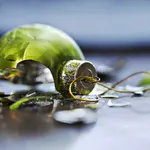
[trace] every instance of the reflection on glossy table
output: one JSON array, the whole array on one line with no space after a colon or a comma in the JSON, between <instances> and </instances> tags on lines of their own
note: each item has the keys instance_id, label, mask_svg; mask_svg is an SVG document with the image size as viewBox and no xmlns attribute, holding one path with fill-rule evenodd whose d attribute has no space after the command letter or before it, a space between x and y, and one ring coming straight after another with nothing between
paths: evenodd
<instances>
[{"instance_id":1,"label":"reflection on glossy table","mask_svg":"<svg viewBox=\"0 0 150 150\"><path fill-rule=\"evenodd\" d=\"M150 99L149 95L144 97L125 97L120 100L123 101L130 101L133 107L121 108L108 108L106 103L99 111L99 116L98 120L95 124L87 125L64 125L57 123L50 118L45 114L49 112L51 108L47 107L39 112L31 110L27 111L19 110L21 111L7 111L9 109L0 107L0 149L5 150L46 150L90 150L92 149L97 150L101 149L106 150L142 150L140 149L149 150L150 148L150 132L149 128L150 120L149 122L150 114ZM150 54L146 55L127 55L127 63L123 70L118 74L118 79L122 78L136 71L146 70L150 70L150 67L148 63L150 63ZM108 64L117 58L117 55L93 56L86 55L86 58L96 64L104 63ZM136 84L137 81L136 78L130 81L130 83ZM6 89L2 89L5 91Z\"/></svg>"}]
</instances>

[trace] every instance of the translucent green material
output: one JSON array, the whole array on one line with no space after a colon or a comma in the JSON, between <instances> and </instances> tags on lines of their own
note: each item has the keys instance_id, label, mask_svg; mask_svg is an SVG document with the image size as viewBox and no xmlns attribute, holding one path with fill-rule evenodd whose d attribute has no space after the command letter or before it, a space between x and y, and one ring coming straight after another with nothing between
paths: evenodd
<instances>
[{"instance_id":1,"label":"translucent green material","mask_svg":"<svg viewBox=\"0 0 150 150\"><path fill-rule=\"evenodd\" d=\"M141 86L146 86L150 85L150 76L145 76L139 83L138 85Z\"/></svg>"},{"instance_id":2,"label":"translucent green material","mask_svg":"<svg viewBox=\"0 0 150 150\"><path fill-rule=\"evenodd\" d=\"M84 57L80 49L73 39L66 34L59 30L50 26L41 24L32 24L34 25L30 25L22 26L11 31L5 34L0 40L0 69L12 68L16 68L17 64L22 61L27 60L33 60L41 63L50 69L51 72L53 76L55 82L56 90L60 91L59 78L60 74L62 70L61 70L65 63L70 60L84 60Z\"/></svg>"}]
</instances>

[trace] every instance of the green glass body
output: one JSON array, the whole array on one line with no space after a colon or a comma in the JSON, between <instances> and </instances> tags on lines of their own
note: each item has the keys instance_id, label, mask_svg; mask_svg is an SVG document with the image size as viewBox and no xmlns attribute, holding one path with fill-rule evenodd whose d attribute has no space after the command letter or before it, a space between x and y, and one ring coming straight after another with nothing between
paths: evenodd
<instances>
[{"instance_id":1,"label":"green glass body","mask_svg":"<svg viewBox=\"0 0 150 150\"><path fill-rule=\"evenodd\" d=\"M47 25L39 24L34 24L32 25L28 25L19 27L8 32L0 39L0 69L12 68L16 68L17 64L25 60L33 60L39 62L49 68L53 76L55 84L56 89L56 91L57 89L60 93L62 89L59 78L61 75L62 69L65 64L67 61L72 60L84 60L84 57L79 47L73 39L63 32L55 28L51 27Z\"/></svg>"}]
</instances>

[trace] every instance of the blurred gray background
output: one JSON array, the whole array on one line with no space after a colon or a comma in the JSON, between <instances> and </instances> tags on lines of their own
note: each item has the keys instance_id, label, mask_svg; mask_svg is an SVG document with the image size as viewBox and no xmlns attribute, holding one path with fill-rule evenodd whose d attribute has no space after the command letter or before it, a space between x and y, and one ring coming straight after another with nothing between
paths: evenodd
<instances>
[{"instance_id":1,"label":"blurred gray background","mask_svg":"<svg viewBox=\"0 0 150 150\"><path fill-rule=\"evenodd\" d=\"M144 45L149 46L150 40L150 0L23 0L0 0L0 30L1 34L8 30L13 28L19 25L33 23L46 23L61 29L66 32L74 38L80 45L85 46L91 46L104 47L121 46Z\"/></svg>"}]
</instances>

